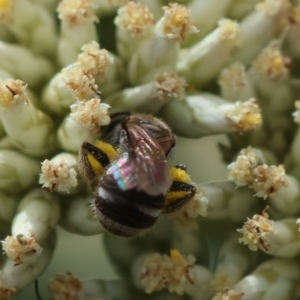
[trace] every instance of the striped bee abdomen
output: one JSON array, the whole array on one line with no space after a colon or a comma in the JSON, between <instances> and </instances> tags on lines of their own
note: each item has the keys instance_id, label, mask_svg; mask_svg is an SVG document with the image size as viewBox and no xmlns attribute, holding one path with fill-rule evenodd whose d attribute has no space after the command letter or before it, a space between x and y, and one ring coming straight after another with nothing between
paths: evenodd
<instances>
[{"instance_id":1,"label":"striped bee abdomen","mask_svg":"<svg viewBox=\"0 0 300 300\"><path fill-rule=\"evenodd\" d=\"M165 195L151 196L143 192L133 189L124 191L119 188L117 183L111 175L105 174L102 178L96 192L94 205L97 213L98 218L103 227L110 232L120 236L128 237L135 236L152 227L161 213L164 205Z\"/></svg>"}]
</instances>

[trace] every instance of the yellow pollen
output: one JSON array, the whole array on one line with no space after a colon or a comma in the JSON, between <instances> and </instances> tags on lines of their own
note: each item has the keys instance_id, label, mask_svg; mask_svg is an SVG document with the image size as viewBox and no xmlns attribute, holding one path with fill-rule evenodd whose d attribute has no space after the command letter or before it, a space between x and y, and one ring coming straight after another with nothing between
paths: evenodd
<instances>
[{"instance_id":1,"label":"yellow pollen","mask_svg":"<svg viewBox=\"0 0 300 300\"><path fill-rule=\"evenodd\" d=\"M294 11L295 19L298 25L300 25L300 2L296 7Z\"/></svg>"},{"instance_id":2,"label":"yellow pollen","mask_svg":"<svg viewBox=\"0 0 300 300\"><path fill-rule=\"evenodd\" d=\"M282 59L278 57L279 58L274 58L273 63L273 67L278 69L283 67L283 61Z\"/></svg>"},{"instance_id":3,"label":"yellow pollen","mask_svg":"<svg viewBox=\"0 0 300 300\"><path fill-rule=\"evenodd\" d=\"M134 12L131 17L131 22L136 23L141 17L140 13L136 12Z\"/></svg>"},{"instance_id":4,"label":"yellow pollen","mask_svg":"<svg viewBox=\"0 0 300 300\"><path fill-rule=\"evenodd\" d=\"M172 259L184 264L185 262L184 258L182 256L178 250L176 249L171 249L170 253L171 259Z\"/></svg>"},{"instance_id":5,"label":"yellow pollen","mask_svg":"<svg viewBox=\"0 0 300 300\"><path fill-rule=\"evenodd\" d=\"M257 113L255 114L249 114L244 117L243 121L248 124L256 125L261 124L262 120L262 118L261 114Z\"/></svg>"},{"instance_id":6,"label":"yellow pollen","mask_svg":"<svg viewBox=\"0 0 300 300\"><path fill-rule=\"evenodd\" d=\"M76 8L80 7L81 1L75 0L71 1L69 0L68 3L68 7L72 8Z\"/></svg>"},{"instance_id":7,"label":"yellow pollen","mask_svg":"<svg viewBox=\"0 0 300 300\"><path fill-rule=\"evenodd\" d=\"M183 21L186 17L186 15L181 11L177 13L176 13L173 18L172 21L173 25L177 26L178 27L182 25Z\"/></svg>"},{"instance_id":8,"label":"yellow pollen","mask_svg":"<svg viewBox=\"0 0 300 300\"><path fill-rule=\"evenodd\" d=\"M3 91L0 91L0 106L4 107L8 107L11 106L11 105L13 101L13 97L10 91L5 90L1 90Z\"/></svg>"},{"instance_id":9,"label":"yellow pollen","mask_svg":"<svg viewBox=\"0 0 300 300\"><path fill-rule=\"evenodd\" d=\"M0 9L6 9L10 7L11 5L9 4L11 4L9 0L0 0Z\"/></svg>"}]
</instances>

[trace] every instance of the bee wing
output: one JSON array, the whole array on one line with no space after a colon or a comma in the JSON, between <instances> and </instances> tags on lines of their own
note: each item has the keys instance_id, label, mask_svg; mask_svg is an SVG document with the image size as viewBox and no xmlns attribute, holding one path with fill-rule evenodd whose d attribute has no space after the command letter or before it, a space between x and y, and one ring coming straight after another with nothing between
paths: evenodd
<instances>
[{"instance_id":1,"label":"bee wing","mask_svg":"<svg viewBox=\"0 0 300 300\"><path fill-rule=\"evenodd\" d=\"M134 122L126 126L126 132L128 140L128 149L120 155L118 159L112 164L108 170L108 173L113 175L120 189L125 190L135 188L139 191L142 191L150 195L155 195L166 194L172 183L170 171L167 162L165 152L156 140L147 133L144 128L137 123Z\"/></svg>"},{"instance_id":2,"label":"bee wing","mask_svg":"<svg viewBox=\"0 0 300 300\"><path fill-rule=\"evenodd\" d=\"M157 142L151 139L142 139L138 140L135 147L130 149L129 155L130 159L131 167L133 171L136 176L136 189L143 191L150 195L166 194L172 183L170 172L164 151Z\"/></svg>"}]
</instances>

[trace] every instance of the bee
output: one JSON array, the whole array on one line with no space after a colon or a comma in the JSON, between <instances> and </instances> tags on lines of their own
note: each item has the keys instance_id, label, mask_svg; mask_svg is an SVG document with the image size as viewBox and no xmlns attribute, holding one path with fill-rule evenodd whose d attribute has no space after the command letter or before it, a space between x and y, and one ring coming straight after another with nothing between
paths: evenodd
<instances>
[{"instance_id":1,"label":"bee","mask_svg":"<svg viewBox=\"0 0 300 300\"><path fill-rule=\"evenodd\" d=\"M184 165L170 168L167 159L176 142L171 130L162 120L149 115L140 114L132 115L121 113L110 116L112 120L107 133L107 142L100 140L94 144L83 142L79 155L79 164L81 172L88 181L94 193L93 211L95 211L99 221L106 230L116 235L127 237L133 237L141 234L153 226L161 214L174 212L195 195L196 187L190 181Z\"/></svg>"}]
</instances>

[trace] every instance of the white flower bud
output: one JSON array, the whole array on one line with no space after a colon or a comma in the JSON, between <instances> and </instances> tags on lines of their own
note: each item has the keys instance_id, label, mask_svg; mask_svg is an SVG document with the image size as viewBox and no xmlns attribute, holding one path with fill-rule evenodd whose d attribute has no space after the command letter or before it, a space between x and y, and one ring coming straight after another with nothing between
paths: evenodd
<instances>
[{"instance_id":1,"label":"white flower bud","mask_svg":"<svg viewBox=\"0 0 300 300\"><path fill-rule=\"evenodd\" d=\"M90 100L85 102L79 101L71 106L71 113L68 117L68 114L65 119L58 129L58 139L60 144L63 149L67 151L78 152L81 146L83 141L92 143L96 140L99 135L101 130L101 126L109 125L110 121L110 118L108 113L109 105L105 103L100 103L100 99L94 98Z\"/></svg>"},{"instance_id":2,"label":"white flower bud","mask_svg":"<svg viewBox=\"0 0 300 300\"><path fill-rule=\"evenodd\" d=\"M249 251L244 247L238 243L238 234L234 233L229 236L224 242L221 247L219 251L218 258L216 264L216 270L214 276L213 283L213 287L215 291L222 291L223 289L230 288L241 279L248 270L255 265L257 256L254 252Z\"/></svg>"},{"instance_id":3,"label":"white flower bud","mask_svg":"<svg viewBox=\"0 0 300 300\"><path fill-rule=\"evenodd\" d=\"M190 45L195 43L199 41L212 31L216 26L219 20L225 16L226 11L230 6L232 0L225 0L221 1L215 0L192 0L187 2L187 7L191 12L195 26L200 30L196 34L190 35L187 38L186 45Z\"/></svg>"},{"instance_id":4,"label":"white flower bud","mask_svg":"<svg viewBox=\"0 0 300 300\"><path fill-rule=\"evenodd\" d=\"M10 44L0 41L0 68L1 68L12 74L16 77L24 81L30 85L30 87L35 87L39 85L51 77L54 72L54 69L51 62L42 57L38 57L32 53L29 49L18 45Z\"/></svg>"},{"instance_id":5,"label":"white flower bud","mask_svg":"<svg viewBox=\"0 0 300 300\"><path fill-rule=\"evenodd\" d=\"M174 70L179 52L180 43L184 41L188 33L197 32L197 28L193 25L190 12L182 5L174 3L164 7L164 16L160 19L156 25L156 28L152 35L144 39L136 50L131 56L130 60L128 63L128 79L131 84L138 84L150 81L156 74Z\"/></svg>"},{"instance_id":6,"label":"white flower bud","mask_svg":"<svg viewBox=\"0 0 300 300\"><path fill-rule=\"evenodd\" d=\"M44 190L37 189L32 191L23 198L19 205L17 214L15 216L12 225L12 236L7 237L2 243L3 249L9 257L13 260L16 265L35 261L39 257L42 252L40 244L48 235L56 225L60 216L60 208L57 201L54 196L53 196Z\"/></svg>"},{"instance_id":7,"label":"white flower bud","mask_svg":"<svg viewBox=\"0 0 300 300\"><path fill-rule=\"evenodd\" d=\"M233 19L240 19L244 17L253 11L257 3L261 2L261 0L234 0L232 1L228 11L227 12L228 17L229 17Z\"/></svg>"},{"instance_id":8,"label":"white flower bud","mask_svg":"<svg viewBox=\"0 0 300 300\"><path fill-rule=\"evenodd\" d=\"M227 19L221 19L218 24L219 26L202 40L190 48L181 51L177 64L177 71L186 78L189 83L199 88L201 88L218 75L219 72L227 60L231 51L236 45L239 40L239 25L234 21Z\"/></svg>"},{"instance_id":9,"label":"white flower bud","mask_svg":"<svg viewBox=\"0 0 300 300\"><path fill-rule=\"evenodd\" d=\"M204 300L211 293L210 288L208 283L211 279L211 274L207 269L201 266L195 265L195 259L191 255L186 258L182 257L178 250L171 250L170 256L166 255L161 255L157 253L147 256L139 275L142 285L145 286L146 293L150 293L161 290L165 288L172 292L182 295L186 293L197 299L198 295L205 295Z\"/></svg>"},{"instance_id":10,"label":"white flower bud","mask_svg":"<svg viewBox=\"0 0 300 300\"><path fill-rule=\"evenodd\" d=\"M207 209L207 218L214 220L220 220L228 218L235 222L240 222L255 210L259 203L253 198L253 193L249 189L245 188L241 188L237 189L232 183L224 181L220 181L216 182L205 183L197 186L203 193L204 197L208 200Z\"/></svg>"},{"instance_id":11,"label":"white flower bud","mask_svg":"<svg viewBox=\"0 0 300 300\"><path fill-rule=\"evenodd\" d=\"M5 25L9 28L16 38L19 43L34 50L34 52L43 55L54 57L57 45L58 36L56 32L56 24L49 11L44 7L38 3L27 0L14 0L16 1L3 0L8 3L9 9L6 9L6 16ZM2 16L1 20L3 21L3 3L0 9L0 13Z\"/></svg>"},{"instance_id":12,"label":"white flower bud","mask_svg":"<svg viewBox=\"0 0 300 300\"><path fill-rule=\"evenodd\" d=\"M53 231L42 244L43 250L41 254L35 261L22 264L18 266L15 266L13 260L7 259L1 268L0 273L0 295L2 296L6 290L5 297L1 299L10 299L9 295L9 291L11 291L11 294L17 291L22 289L31 283L44 271L51 261L54 253L56 242L56 235Z\"/></svg>"},{"instance_id":13,"label":"white flower bud","mask_svg":"<svg viewBox=\"0 0 300 300\"><path fill-rule=\"evenodd\" d=\"M123 61L129 61L130 57L135 50L145 37L153 33L154 27L154 17L149 9L139 3L129 2L128 4L123 6L118 10L118 14L115 20L115 23L117 27L117 42L118 52Z\"/></svg>"},{"instance_id":14,"label":"white flower bud","mask_svg":"<svg viewBox=\"0 0 300 300\"><path fill-rule=\"evenodd\" d=\"M107 98L104 100L113 107L118 109L131 110L141 112L154 114L159 111L162 106L167 103L173 99L181 98L184 94L184 90L185 82L183 78L178 77L176 73L172 72L165 72L161 74L157 74L154 81L138 86L131 88L123 89L122 91Z\"/></svg>"},{"instance_id":15,"label":"white flower bud","mask_svg":"<svg viewBox=\"0 0 300 300\"><path fill-rule=\"evenodd\" d=\"M0 80L0 115L4 128L12 143L18 148L28 154L35 156L40 156L52 152L57 147L53 121L49 116L34 107L27 96L26 91L26 87L22 81L9 79L7 80Z\"/></svg>"},{"instance_id":16,"label":"white flower bud","mask_svg":"<svg viewBox=\"0 0 300 300\"><path fill-rule=\"evenodd\" d=\"M61 19L61 31L59 39L58 50L58 61L62 67L66 66L75 61L78 54L83 44L93 41L97 41L97 36L96 29L94 23L98 21L98 19L94 13L94 5L91 0L80 0L76 1L68 0L62 0L58 7L59 18Z\"/></svg>"},{"instance_id":17,"label":"white flower bud","mask_svg":"<svg viewBox=\"0 0 300 300\"><path fill-rule=\"evenodd\" d=\"M77 156L67 153L60 153L54 157L50 160L45 159L42 163L42 172L40 175L39 183L43 184L42 188L48 188L52 191L56 191L64 193L69 193L73 194L77 190L73 188L77 186Z\"/></svg>"},{"instance_id":18,"label":"white flower bud","mask_svg":"<svg viewBox=\"0 0 300 300\"><path fill-rule=\"evenodd\" d=\"M263 300L270 299L274 300L291 299L297 299L297 286L299 285L300 269L297 261L285 259L272 259L261 264L249 275L245 277L229 290L226 290L216 295L212 300Z\"/></svg>"},{"instance_id":19,"label":"white flower bud","mask_svg":"<svg viewBox=\"0 0 300 300\"><path fill-rule=\"evenodd\" d=\"M226 101L223 99L211 94L205 93L201 93L188 96L183 100L179 101L172 101L163 108L162 115L167 122L176 133L185 137L201 137L207 135L222 133L251 131L261 126L262 118L260 109L256 103L255 99L251 99L245 102L238 102L234 103Z\"/></svg>"},{"instance_id":20,"label":"white flower bud","mask_svg":"<svg viewBox=\"0 0 300 300\"><path fill-rule=\"evenodd\" d=\"M0 150L0 190L4 192L13 194L18 192L23 191L36 184L39 172L39 162L36 160L28 157L21 153L11 150Z\"/></svg>"},{"instance_id":21,"label":"white flower bud","mask_svg":"<svg viewBox=\"0 0 300 300\"><path fill-rule=\"evenodd\" d=\"M288 218L276 221L270 220L268 214L264 210L261 215L254 215L252 219L247 220L242 228L237 231L243 235L239 240L240 243L243 243L248 246L250 250L255 251L259 248L265 253L279 257L289 258L294 257L300 253L299 233L298 229L299 229L295 218Z\"/></svg>"},{"instance_id":22,"label":"white flower bud","mask_svg":"<svg viewBox=\"0 0 300 300\"><path fill-rule=\"evenodd\" d=\"M249 64L275 35L280 27L283 18L287 17L288 10L290 5L288 0L265 0L256 6L256 10L251 13L244 18L240 23L241 39L241 47L235 51L232 56L231 62L239 61L245 64L245 65Z\"/></svg>"},{"instance_id":23,"label":"white flower bud","mask_svg":"<svg viewBox=\"0 0 300 300\"><path fill-rule=\"evenodd\" d=\"M225 99L231 101L245 101L249 99L254 97L255 95L253 88L248 75L245 70L245 66L240 63L234 63L227 68L223 69L220 74L218 83L221 87L221 96Z\"/></svg>"}]
</instances>

